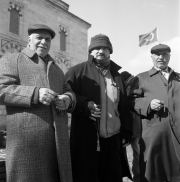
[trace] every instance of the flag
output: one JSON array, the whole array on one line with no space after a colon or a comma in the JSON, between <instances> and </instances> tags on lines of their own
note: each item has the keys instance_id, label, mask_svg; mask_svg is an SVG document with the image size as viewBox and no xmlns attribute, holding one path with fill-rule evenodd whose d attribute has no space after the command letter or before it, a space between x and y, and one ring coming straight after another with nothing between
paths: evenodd
<instances>
[{"instance_id":1,"label":"flag","mask_svg":"<svg viewBox=\"0 0 180 182\"><path fill-rule=\"evenodd\" d=\"M150 44L156 41L158 41L157 36L157 26L154 30L149 33L141 35L139 35L139 45L141 48L141 46Z\"/></svg>"}]
</instances>

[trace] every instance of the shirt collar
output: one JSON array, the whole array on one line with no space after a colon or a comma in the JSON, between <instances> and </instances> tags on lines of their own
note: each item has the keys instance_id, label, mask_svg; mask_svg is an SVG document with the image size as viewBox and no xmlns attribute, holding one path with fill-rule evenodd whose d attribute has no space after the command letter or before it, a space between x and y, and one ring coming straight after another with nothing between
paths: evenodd
<instances>
[{"instance_id":1,"label":"shirt collar","mask_svg":"<svg viewBox=\"0 0 180 182\"><path fill-rule=\"evenodd\" d=\"M169 70L167 66L164 70L163 68L163 70L158 68L154 66L155 69L159 71L169 73Z\"/></svg>"},{"instance_id":2,"label":"shirt collar","mask_svg":"<svg viewBox=\"0 0 180 182\"><path fill-rule=\"evenodd\" d=\"M162 70L159 69L154 67L150 70L149 71L149 75L151 76L156 74ZM169 67L165 68L169 71L166 72L170 74L175 70L173 70Z\"/></svg>"}]
</instances>

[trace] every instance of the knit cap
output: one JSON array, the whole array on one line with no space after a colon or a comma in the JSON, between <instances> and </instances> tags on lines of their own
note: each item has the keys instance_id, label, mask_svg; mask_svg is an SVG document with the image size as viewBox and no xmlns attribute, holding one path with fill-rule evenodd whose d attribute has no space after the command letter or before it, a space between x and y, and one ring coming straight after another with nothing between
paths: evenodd
<instances>
[{"instance_id":1,"label":"knit cap","mask_svg":"<svg viewBox=\"0 0 180 182\"><path fill-rule=\"evenodd\" d=\"M98 34L91 38L91 41L88 49L89 53L93 50L98 47L106 47L110 50L110 54L114 53L113 52L112 44L111 43L108 37L109 36L107 36L103 34Z\"/></svg>"}]
</instances>

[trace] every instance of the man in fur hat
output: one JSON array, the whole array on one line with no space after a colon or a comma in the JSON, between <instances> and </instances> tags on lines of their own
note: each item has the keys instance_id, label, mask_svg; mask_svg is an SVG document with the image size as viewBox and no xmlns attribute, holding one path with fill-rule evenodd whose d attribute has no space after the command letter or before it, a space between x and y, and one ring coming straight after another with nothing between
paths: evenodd
<instances>
[{"instance_id":1,"label":"man in fur hat","mask_svg":"<svg viewBox=\"0 0 180 182\"><path fill-rule=\"evenodd\" d=\"M121 182L123 176L127 176L129 172L127 165L127 160L125 148L130 142L131 134L131 117L128 105L125 86L123 80L118 72L121 67L110 60L110 56L113 52L113 47L108 37L102 34L98 34L91 38L91 42L88 49L89 53L88 60L71 68L65 76L66 80L70 85L73 91L75 92L77 100L77 104L73 113L72 118L70 140L72 164L73 180L75 182Z\"/></svg>"}]
</instances>

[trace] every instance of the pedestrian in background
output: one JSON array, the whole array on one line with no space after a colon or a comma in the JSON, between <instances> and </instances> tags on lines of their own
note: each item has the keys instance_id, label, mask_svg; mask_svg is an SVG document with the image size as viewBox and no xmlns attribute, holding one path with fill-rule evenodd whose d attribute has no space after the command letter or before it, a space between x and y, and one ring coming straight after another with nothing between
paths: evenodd
<instances>
[{"instance_id":1,"label":"pedestrian in background","mask_svg":"<svg viewBox=\"0 0 180 182\"><path fill-rule=\"evenodd\" d=\"M140 182L140 165L139 167L140 149L139 143L141 136L141 120L140 116L136 114L137 113L131 111L132 119L132 126L133 135L131 139L131 143L128 147L127 145L127 153L128 159L130 163L131 170L133 177L133 181L136 182ZM129 73L130 72L124 71L120 73L122 77L125 82L127 94L129 96L130 89L132 81L133 81L134 76Z\"/></svg>"}]
</instances>

